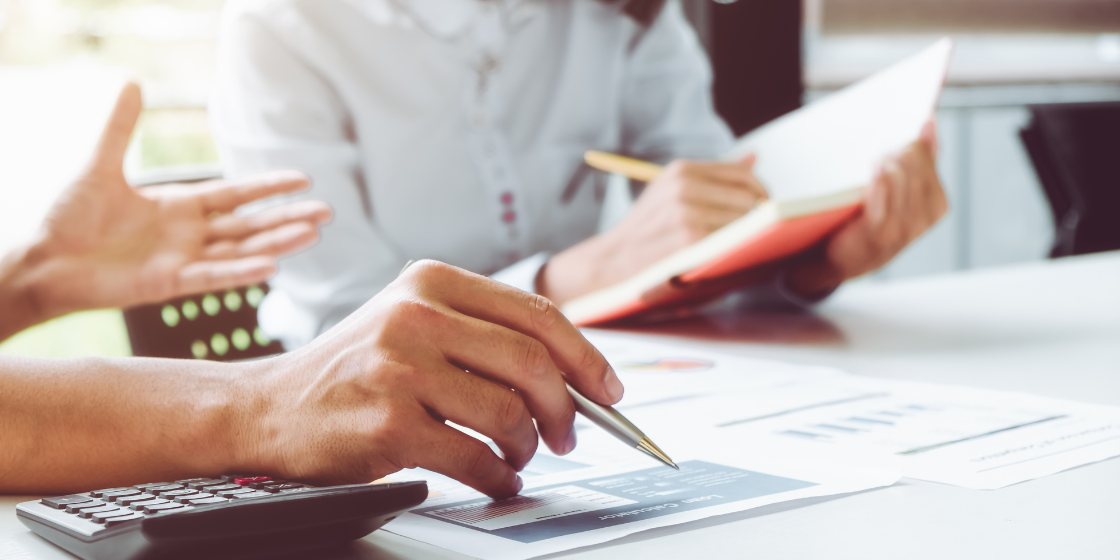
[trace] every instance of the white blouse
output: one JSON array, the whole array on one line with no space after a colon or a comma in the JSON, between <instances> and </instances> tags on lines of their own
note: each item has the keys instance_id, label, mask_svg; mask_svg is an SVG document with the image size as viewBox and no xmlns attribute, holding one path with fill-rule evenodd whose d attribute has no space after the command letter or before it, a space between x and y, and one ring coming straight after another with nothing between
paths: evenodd
<instances>
[{"instance_id":1,"label":"white blouse","mask_svg":"<svg viewBox=\"0 0 1120 560\"><path fill-rule=\"evenodd\" d=\"M733 137L711 107L709 62L676 1L671 0L654 23L645 28L622 13L620 4L593 0L235 0L228 3L222 21L216 88L211 105L212 123L229 177L278 168L300 169L312 177L312 189L298 197L327 200L336 212L317 246L284 260L259 315L263 329L293 350L347 316L395 278L408 259L432 258L487 275L515 265L505 276L531 279L545 258L596 233L605 182L582 166L582 152L593 148L662 161L677 157L714 157L728 149ZM528 281L510 282L531 291Z\"/></svg>"}]
</instances>

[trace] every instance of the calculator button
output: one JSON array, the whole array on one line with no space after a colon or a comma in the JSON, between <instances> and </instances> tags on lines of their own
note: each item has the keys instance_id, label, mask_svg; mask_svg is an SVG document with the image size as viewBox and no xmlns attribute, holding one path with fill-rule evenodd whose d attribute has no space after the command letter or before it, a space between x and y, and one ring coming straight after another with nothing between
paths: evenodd
<instances>
[{"instance_id":1,"label":"calculator button","mask_svg":"<svg viewBox=\"0 0 1120 560\"><path fill-rule=\"evenodd\" d=\"M186 507L182 504L170 503L168 503L146 506L141 510L145 513L154 513Z\"/></svg>"},{"instance_id":2,"label":"calculator button","mask_svg":"<svg viewBox=\"0 0 1120 560\"><path fill-rule=\"evenodd\" d=\"M199 493L198 490L182 489L180 490L165 491L160 493L160 497L166 499L173 500L177 497L189 495L195 495Z\"/></svg>"},{"instance_id":3,"label":"calculator button","mask_svg":"<svg viewBox=\"0 0 1120 560\"><path fill-rule=\"evenodd\" d=\"M186 503L193 500L208 498L213 497L213 494L202 492L196 492L191 494L179 495L169 498L165 492L164 497L178 503Z\"/></svg>"},{"instance_id":4,"label":"calculator button","mask_svg":"<svg viewBox=\"0 0 1120 560\"><path fill-rule=\"evenodd\" d=\"M222 491L231 490L240 490L243 488L239 485L233 484L222 484L224 485L206 487L202 489L206 492L213 493L217 493Z\"/></svg>"},{"instance_id":5,"label":"calculator button","mask_svg":"<svg viewBox=\"0 0 1120 560\"><path fill-rule=\"evenodd\" d=\"M193 483L204 482L215 480L208 477L203 477L201 478L194 478L174 481L176 482L173 483L182 485L186 487Z\"/></svg>"},{"instance_id":6,"label":"calculator button","mask_svg":"<svg viewBox=\"0 0 1120 560\"><path fill-rule=\"evenodd\" d=\"M224 474L226 475L221 475L221 479L229 483L234 483L235 479L253 478L261 475L253 474Z\"/></svg>"},{"instance_id":7,"label":"calculator button","mask_svg":"<svg viewBox=\"0 0 1120 560\"><path fill-rule=\"evenodd\" d=\"M263 490L269 492L276 493L288 490L303 488L303 485L297 484L288 483L286 484L269 487L264 488Z\"/></svg>"},{"instance_id":8,"label":"calculator button","mask_svg":"<svg viewBox=\"0 0 1120 560\"><path fill-rule=\"evenodd\" d=\"M134 512L124 509L119 509L115 511L95 513L91 516L91 520L95 523L104 523L106 519L114 517L120 517L134 514Z\"/></svg>"},{"instance_id":9,"label":"calculator button","mask_svg":"<svg viewBox=\"0 0 1120 560\"><path fill-rule=\"evenodd\" d=\"M244 488L235 489L227 490L216 492L216 495L222 497L229 497L238 494L254 492L255 491L250 489Z\"/></svg>"},{"instance_id":10,"label":"calculator button","mask_svg":"<svg viewBox=\"0 0 1120 560\"><path fill-rule=\"evenodd\" d=\"M126 507L135 503L155 499L154 495L143 493L137 495L124 497L120 497L115 500L116 504L122 507Z\"/></svg>"},{"instance_id":11,"label":"calculator button","mask_svg":"<svg viewBox=\"0 0 1120 560\"><path fill-rule=\"evenodd\" d=\"M89 493L90 497L99 498L105 493L116 492L127 490L131 488L123 487L118 488L112 488L101 490L93 491Z\"/></svg>"},{"instance_id":12,"label":"calculator button","mask_svg":"<svg viewBox=\"0 0 1120 560\"><path fill-rule=\"evenodd\" d=\"M133 521L144 519L144 514L133 512L128 515L109 518L104 521L105 527L111 527Z\"/></svg>"},{"instance_id":13,"label":"calculator button","mask_svg":"<svg viewBox=\"0 0 1120 560\"><path fill-rule=\"evenodd\" d=\"M141 502L136 502L129 506L131 510L141 511L145 507L152 505L157 505L167 503L169 503L169 500L159 499L150 500Z\"/></svg>"},{"instance_id":14,"label":"calculator button","mask_svg":"<svg viewBox=\"0 0 1120 560\"><path fill-rule=\"evenodd\" d=\"M266 482L271 480L271 477L265 476L255 476L257 477L238 478L233 481L236 484L244 486L249 485L253 483Z\"/></svg>"},{"instance_id":15,"label":"calculator button","mask_svg":"<svg viewBox=\"0 0 1120 560\"><path fill-rule=\"evenodd\" d=\"M109 492L102 494L101 499L108 502L114 502L117 498L138 495L142 493L138 490L133 489L130 489L117 492Z\"/></svg>"},{"instance_id":16,"label":"calculator button","mask_svg":"<svg viewBox=\"0 0 1120 560\"><path fill-rule=\"evenodd\" d=\"M287 483L286 481L270 480L269 481L259 482L248 484L248 487L256 489L263 489L274 486L279 486Z\"/></svg>"},{"instance_id":17,"label":"calculator button","mask_svg":"<svg viewBox=\"0 0 1120 560\"><path fill-rule=\"evenodd\" d=\"M186 483L187 488L202 490L206 487L211 486L222 485L226 483L222 480L218 479L204 479L193 482Z\"/></svg>"},{"instance_id":18,"label":"calculator button","mask_svg":"<svg viewBox=\"0 0 1120 560\"><path fill-rule=\"evenodd\" d=\"M254 498L269 497L275 495L267 492L255 491L251 492L233 495L232 498L236 500L249 499Z\"/></svg>"},{"instance_id":19,"label":"calculator button","mask_svg":"<svg viewBox=\"0 0 1120 560\"><path fill-rule=\"evenodd\" d=\"M149 488L157 487L172 484L171 482L159 482L155 483L150 483L135 485L132 488L140 490L145 491Z\"/></svg>"},{"instance_id":20,"label":"calculator button","mask_svg":"<svg viewBox=\"0 0 1120 560\"><path fill-rule=\"evenodd\" d=\"M95 507L99 507L107 505L106 502L99 500L94 500L87 502L67 505L65 509L66 513L78 513L80 510Z\"/></svg>"},{"instance_id":21,"label":"calculator button","mask_svg":"<svg viewBox=\"0 0 1120 560\"><path fill-rule=\"evenodd\" d=\"M176 484L168 484L160 486L146 488L146 492L151 494L158 495L163 492L183 489L183 486Z\"/></svg>"},{"instance_id":22,"label":"calculator button","mask_svg":"<svg viewBox=\"0 0 1120 560\"><path fill-rule=\"evenodd\" d=\"M79 517L87 519L94 515L94 514L120 510L121 508L115 506L109 505L99 507L84 509L79 512Z\"/></svg>"},{"instance_id":23,"label":"calculator button","mask_svg":"<svg viewBox=\"0 0 1120 560\"><path fill-rule=\"evenodd\" d=\"M207 498L189 499L185 501L190 505L198 506L199 505L205 505L219 503L228 502L229 500L225 498L215 497L209 497Z\"/></svg>"},{"instance_id":24,"label":"calculator button","mask_svg":"<svg viewBox=\"0 0 1120 560\"><path fill-rule=\"evenodd\" d=\"M41 503L55 509L62 509L69 505L78 503L94 501L91 497L83 495L75 495L77 494L48 498L42 498Z\"/></svg>"}]
</instances>

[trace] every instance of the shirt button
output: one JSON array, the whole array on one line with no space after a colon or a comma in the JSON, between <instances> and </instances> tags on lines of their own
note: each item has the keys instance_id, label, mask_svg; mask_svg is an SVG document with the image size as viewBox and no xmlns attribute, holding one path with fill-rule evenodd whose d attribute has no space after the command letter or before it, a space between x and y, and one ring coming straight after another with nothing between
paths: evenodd
<instances>
[{"instance_id":1,"label":"shirt button","mask_svg":"<svg viewBox=\"0 0 1120 560\"><path fill-rule=\"evenodd\" d=\"M503 192L500 199L503 204L508 205L512 204L513 200L513 194L510 192Z\"/></svg>"},{"instance_id":2,"label":"shirt button","mask_svg":"<svg viewBox=\"0 0 1120 560\"><path fill-rule=\"evenodd\" d=\"M516 219L516 215L514 211L510 210L503 213L502 220L506 223L512 223Z\"/></svg>"}]
</instances>

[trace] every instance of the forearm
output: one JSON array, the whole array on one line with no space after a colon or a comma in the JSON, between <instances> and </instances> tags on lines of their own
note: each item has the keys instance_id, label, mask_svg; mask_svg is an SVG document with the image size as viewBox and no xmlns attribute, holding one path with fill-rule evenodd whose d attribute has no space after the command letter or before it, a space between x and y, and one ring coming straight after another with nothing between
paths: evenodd
<instances>
[{"instance_id":1,"label":"forearm","mask_svg":"<svg viewBox=\"0 0 1120 560\"><path fill-rule=\"evenodd\" d=\"M75 360L54 360L0 356L0 489L0 493L61 493L150 481L171 480L261 468L253 460L254 452L246 437L259 400L253 397L252 384L259 366L253 363L233 364L181 360L88 358Z\"/></svg>"},{"instance_id":2,"label":"forearm","mask_svg":"<svg viewBox=\"0 0 1120 560\"><path fill-rule=\"evenodd\" d=\"M21 247L0 258L0 342L26 328L48 319L34 297L35 266L30 248Z\"/></svg>"}]
</instances>

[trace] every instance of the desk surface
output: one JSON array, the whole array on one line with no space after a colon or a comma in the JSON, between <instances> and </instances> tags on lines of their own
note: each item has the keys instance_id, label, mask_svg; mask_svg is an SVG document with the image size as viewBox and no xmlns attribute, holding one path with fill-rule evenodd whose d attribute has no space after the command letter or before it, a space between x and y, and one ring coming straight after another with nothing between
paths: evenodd
<instances>
[{"instance_id":1,"label":"desk surface","mask_svg":"<svg viewBox=\"0 0 1120 560\"><path fill-rule=\"evenodd\" d=\"M701 344L739 354L837 366L861 375L940 382L1026 392L1120 406L1120 252L889 283L867 283L846 288L822 305L817 316L771 313L717 316L650 330L663 337L704 337ZM1116 559L1120 553L1120 461L1113 459L995 491L977 491L907 479L889 488L803 506L750 512L679 526L674 533L653 539L637 534L611 544L577 551L566 557L586 559L643 558L857 558L861 559L1034 558ZM0 497L0 558L72 558L24 529L14 517L13 504L28 498ZM460 555L379 531L341 556L349 558L465 558Z\"/></svg>"}]
</instances>

